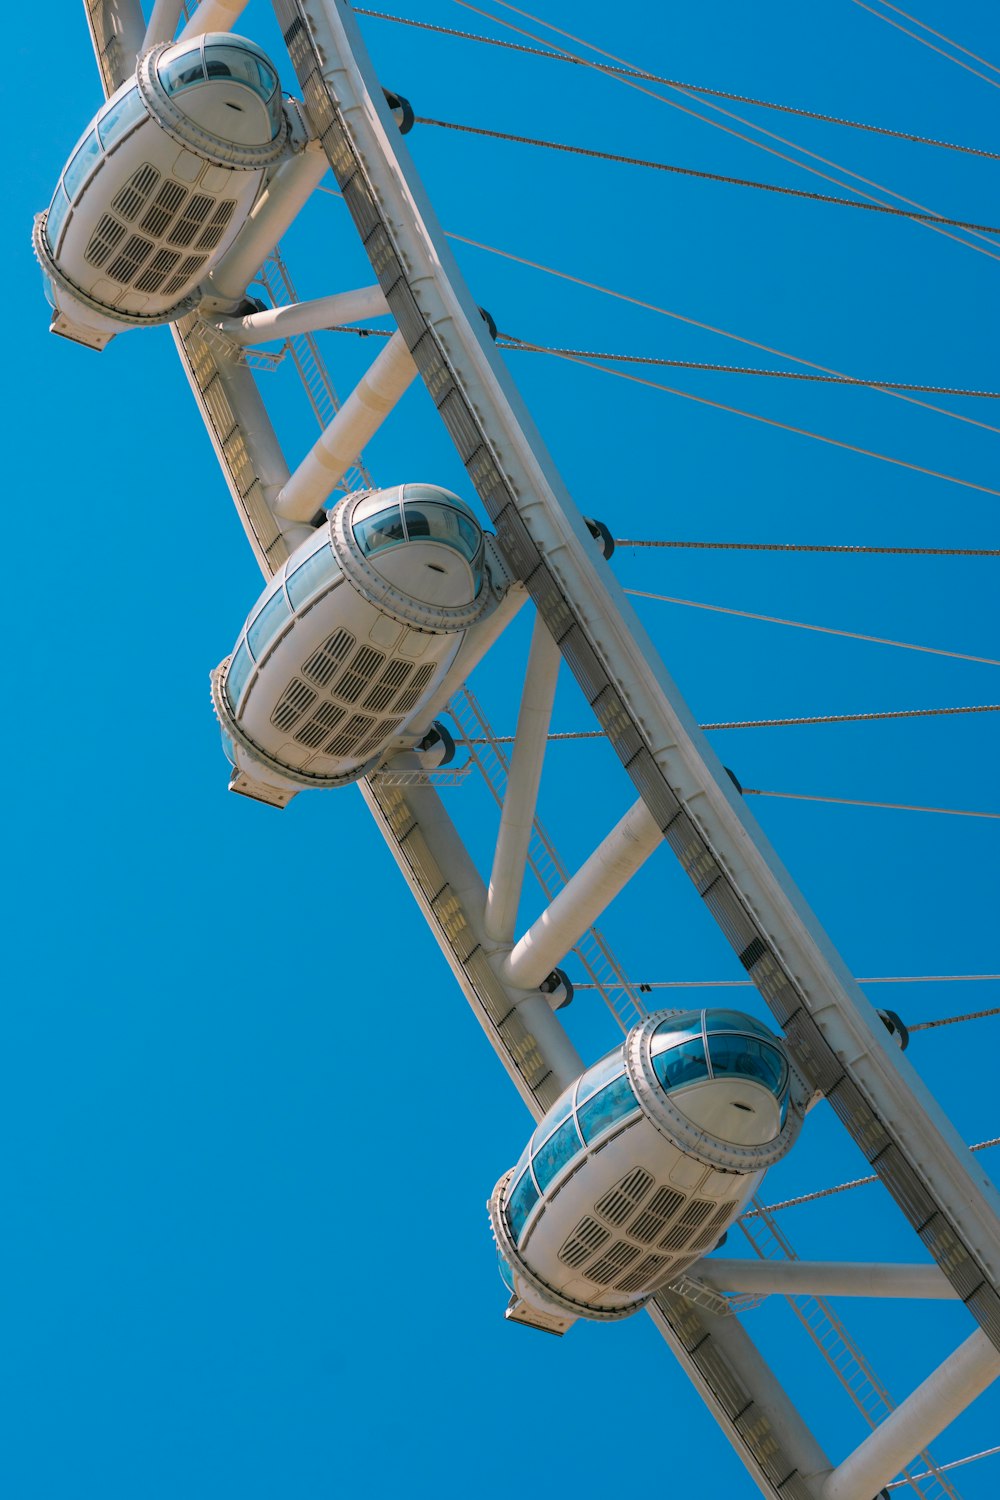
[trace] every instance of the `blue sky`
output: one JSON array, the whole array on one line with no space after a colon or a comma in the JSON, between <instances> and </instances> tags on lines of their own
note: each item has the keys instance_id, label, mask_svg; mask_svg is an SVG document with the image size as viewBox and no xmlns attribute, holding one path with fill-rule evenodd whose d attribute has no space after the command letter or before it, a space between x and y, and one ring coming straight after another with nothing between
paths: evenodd
<instances>
[{"instance_id":1,"label":"blue sky","mask_svg":"<svg viewBox=\"0 0 1000 1500\"><path fill-rule=\"evenodd\" d=\"M356 791L300 797L281 815L228 795L206 675L231 646L261 584L166 332L127 333L100 356L51 338L27 229L101 97L81 6L57 0L46 25L60 39L2 208L9 259L8 397L17 632L8 659L9 982L3 1080L4 1488L19 1500L178 1496L481 1495L618 1487L637 1416L658 1441L639 1471L711 1500L755 1491L645 1316L611 1327L577 1325L561 1343L505 1325L483 1204L524 1143L529 1118L470 1016ZM416 126L409 145L445 228L832 368L868 378L996 389L996 258L912 222ZM998 548L997 497L540 355L509 352L508 363L578 504L623 537ZM845 0L696 7L549 2L546 18L668 77L988 149L997 147L992 87ZM996 973L996 822L756 798L752 809L858 975ZM809 189L840 191L722 131L591 71L361 19L380 77L425 115ZM641 600L639 612L699 719L721 720L997 703L999 668ZM995 560L621 550L613 567L628 587L996 658ZM719 733L712 740L747 787L999 812L996 714ZM996 434L875 392L706 372L649 370L650 379L997 490ZM539 343L740 365L783 365L758 351L459 244L459 265L501 329ZM995 161L728 104L745 118L953 218L996 222ZM737 978L732 955L664 850L601 924L635 980ZM840 1303L843 1319L898 1400L970 1331L966 1314L948 1305ZM569 863L584 857L632 798L602 745L553 746L540 812ZM997 1135L992 1020L916 1035L909 1056L969 1143ZM864 1188L781 1216L802 1257L921 1259L920 1246L879 1188ZM861 1437L861 1424L782 1304L771 1298L747 1323L835 1457ZM365 455L378 481L426 480L470 491L426 396L415 388ZM319 195L283 244L302 297L366 283L369 270L341 204ZM862 1174L864 1161L821 1105L762 1195L770 1202ZM915 1022L997 1004L998 984L873 987L869 994ZM498 732L513 730L529 622L521 620L474 683ZM985 57L999 56L994 7L924 0L919 17ZM312 438L310 411L286 367L262 379L291 462ZM933 1446L943 1462L996 1442L998 1404L990 1393ZM446 0L400 0L393 13L503 38L503 27ZM483 862L494 823L485 793L470 781L448 804ZM566 1020L588 1059L614 1043L613 1020L582 993ZM371 342L331 333L323 347L342 396L370 359ZM995 1495L998 1458L954 1476L966 1500ZM946 409L1000 427L997 401L927 397ZM592 727L569 679L557 697L557 729ZM20 78L39 76L39 35L26 28L14 39ZM267 6L254 1L241 24L279 57Z\"/></svg>"}]
</instances>

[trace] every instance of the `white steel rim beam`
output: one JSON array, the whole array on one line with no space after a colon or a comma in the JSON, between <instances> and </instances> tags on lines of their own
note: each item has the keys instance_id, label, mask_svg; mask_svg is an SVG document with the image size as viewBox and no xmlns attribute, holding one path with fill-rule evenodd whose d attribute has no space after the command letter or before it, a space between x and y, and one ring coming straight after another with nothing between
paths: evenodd
<instances>
[{"instance_id":1,"label":"white steel rim beam","mask_svg":"<svg viewBox=\"0 0 1000 1500\"><path fill-rule=\"evenodd\" d=\"M925 1380L857 1449L826 1478L821 1500L869 1500L926 1446L1000 1375L1000 1355L983 1332L978 1329Z\"/></svg>"},{"instance_id":2,"label":"white steel rim beam","mask_svg":"<svg viewBox=\"0 0 1000 1500\"><path fill-rule=\"evenodd\" d=\"M303 302L253 313L243 317L225 316L215 320L213 327L240 346L255 345L352 323L368 318L385 316L389 310L381 287L374 285Z\"/></svg>"},{"instance_id":3,"label":"white steel rim beam","mask_svg":"<svg viewBox=\"0 0 1000 1500\"><path fill-rule=\"evenodd\" d=\"M518 988L534 989L541 983L630 880L662 840L661 830L641 799L632 806L501 963L503 979Z\"/></svg>"},{"instance_id":4,"label":"white steel rim beam","mask_svg":"<svg viewBox=\"0 0 1000 1500\"><path fill-rule=\"evenodd\" d=\"M957 1293L936 1265L786 1261L752 1261L714 1256L696 1263L684 1274L720 1291L794 1295L935 1299L957 1299Z\"/></svg>"},{"instance_id":5,"label":"white steel rim beam","mask_svg":"<svg viewBox=\"0 0 1000 1500\"><path fill-rule=\"evenodd\" d=\"M392 310L412 322L413 307L442 351L441 371L461 392L466 414L482 440L467 459L499 514L517 494L516 512L539 559L537 594L546 581L573 604L579 678L613 685L612 703L602 708L622 759L630 742L629 770L652 803L669 806L668 790L689 821L691 849L718 869L717 897L725 890L739 905L739 921L772 966L757 984L790 1032L813 1081L822 1079L841 1118L859 1144L884 1136L885 1144L868 1156L941 1265L960 1267L954 1275L968 1306L1000 1342L1000 1197L924 1084L891 1043L877 1015L740 799L609 570L596 565L593 543L503 365L486 341L481 321L408 154L376 96L377 81L349 9L324 0L305 8L291 0L277 0L279 14L322 36L315 63L299 60L301 78L314 66L338 101L339 114L308 90L306 103L339 151L343 130L363 173L340 174L350 208L379 219L386 289L398 266L407 268ZM946 1251L954 1236L972 1261ZM928 1197L927 1211L911 1207L917 1192Z\"/></svg>"},{"instance_id":6,"label":"white steel rim beam","mask_svg":"<svg viewBox=\"0 0 1000 1500\"><path fill-rule=\"evenodd\" d=\"M560 652L542 618L536 614L511 761L488 892L484 921L487 934L496 943L507 944L513 940L522 890L561 657Z\"/></svg>"},{"instance_id":7,"label":"white steel rim beam","mask_svg":"<svg viewBox=\"0 0 1000 1500\"><path fill-rule=\"evenodd\" d=\"M308 522L318 511L416 377L417 370L402 334L397 330L343 404L332 422L286 484L278 498L277 513L287 519Z\"/></svg>"}]
</instances>

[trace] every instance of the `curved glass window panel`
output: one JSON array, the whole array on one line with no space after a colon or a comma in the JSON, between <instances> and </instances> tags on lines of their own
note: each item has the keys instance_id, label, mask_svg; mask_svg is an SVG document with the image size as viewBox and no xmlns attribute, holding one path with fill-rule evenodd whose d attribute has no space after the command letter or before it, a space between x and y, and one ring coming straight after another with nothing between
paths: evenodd
<instances>
[{"instance_id":1,"label":"curved glass window panel","mask_svg":"<svg viewBox=\"0 0 1000 1500\"><path fill-rule=\"evenodd\" d=\"M627 1077L622 1076L604 1088L578 1109L579 1126L585 1140L588 1144L607 1128L634 1112L639 1107Z\"/></svg>"},{"instance_id":2,"label":"curved glass window panel","mask_svg":"<svg viewBox=\"0 0 1000 1500\"><path fill-rule=\"evenodd\" d=\"M583 1074L579 1081L578 1100L583 1101L602 1088L610 1081L623 1073L625 1068L623 1052L623 1047L619 1046L602 1058Z\"/></svg>"},{"instance_id":3,"label":"curved glass window panel","mask_svg":"<svg viewBox=\"0 0 1000 1500\"><path fill-rule=\"evenodd\" d=\"M773 1034L765 1024L744 1013L728 1010L709 1010L705 1012L706 1028L709 1033L720 1031L731 1031L748 1032L762 1037L767 1040L773 1040Z\"/></svg>"},{"instance_id":4,"label":"curved glass window panel","mask_svg":"<svg viewBox=\"0 0 1000 1500\"><path fill-rule=\"evenodd\" d=\"M236 763L234 743L229 735L222 731L221 738L223 751L227 760L235 768Z\"/></svg>"},{"instance_id":5,"label":"curved glass window panel","mask_svg":"<svg viewBox=\"0 0 1000 1500\"><path fill-rule=\"evenodd\" d=\"M168 95L174 95L203 82L205 77L202 62L200 44L158 67L158 75L161 83Z\"/></svg>"},{"instance_id":6,"label":"curved glass window panel","mask_svg":"<svg viewBox=\"0 0 1000 1500\"><path fill-rule=\"evenodd\" d=\"M56 191L46 217L46 235L50 249L54 255L57 248L60 232L67 212L69 208L69 200L61 184Z\"/></svg>"},{"instance_id":7,"label":"curved glass window panel","mask_svg":"<svg viewBox=\"0 0 1000 1500\"><path fill-rule=\"evenodd\" d=\"M96 130L92 130L79 147L64 172L63 185L70 200L74 200L101 157L101 149Z\"/></svg>"},{"instance_id":8,"label":"curved glass window panel","mask_svg":"<svg viewBox=\"0 0 1000 1500\"><path fill-rule=\"evenodd\" d=\"M570 1118L554 1132L532 1157L532 1168L539 1188L543 1191L567 1164L576 1156L583 1146L574 1119Z\"/></svg>"},{"instance_id":9,"label":"curved glass window panel","mask_svg":"<svg viewBox=\"0 0 1000 1500\"><path fill-rule=\"evenodd\" d=\"M255 617L247 631L247 638L250 649L255 659L259 660L264 650L284 623L290 618L291 612L283 591L279 590L267 602Z\"/></svg>"},{"instance_id":10,"label":"curved glass window panel","mask_svg":"<svg viewBox=\"0 0 1000 1500\"><path fill-rule=\"evenodd\" d=\"M574 1098L575 1085L570 1085L557 1100L536 1128L525 1154L525 1158L541 1144L572 1111Z\"/></svg>"},{"instance_id":11,"label":"curved glass window panel","mask_svg":"<svg viewBox=\"0 0 1000 1500\"><path fill-rule=\"evenodd\" d=\"M240 644L239 648L232 659L226 677L226 692L231 706L235 711L252 668L252 661L245 641Z\"/></svg>"},{"instance_id":12,"label":"curved glass window panel","mask_svg":"<svg viewBox=\"0 0 1000 1500\"><path fill-rule=\"evenodd\" d=\"M651 1038L651 1052L654 1056L659 1053L688 1041L702 1038L702 1012L687 1012L667 1019L661 1023Z\"/></svg>"},{"instance_id":13,"label":"curved glass window panel","mask_svg":"<svg viewBox=\"0 0 1000 1500\"><path fill-rule=\"evenodd\" d=\"M505 1208L506 1218L515 1243L518 1241L527 1219L538 1200L539 1194L529 1171L525 1171L508 1198Z\"/></svg>"},{"instance_id":14,"label":"curved glass window panel","mask_svg":"<svg viewBox=\"0 0 1000 1500\"><path fill-rule=\"evenodd\" d=\"M699 1039L687 1042L668 1051L663 1052L653 1058L654 1072L666 1092L709 1077L703 1042Z\"/></svg>"},{"instance_id":15,"label":"curved glass window panel","mask_svg":"<svg viewBox=\"0 0 1000 1500\"><path fill-rule=\"evenodd\" d=\"M321 588L336 578L340 570L330 545L326 544L320 548L293 572L286 578L286 588L293 607L298 610L304 602Z\"/></svg>"},{"instance_id":16,"label":"curved glass window panel","mask_svg":"<svg viewBox=\"0 0 1000 1500\"><path fill-rule=\"evenodd\" d=\"M425 538L437 541L456 550L471 563L475 561L482 544L482 532L476 523L460 511L446 505L424 503L408 500L403 504L408 534L412 538Z\"/></svg>"},{"instance_id":17,"label":"curved glass window panel","mask_svg":"<svg viewBox=\"0 0 1000 1500\"><path fill-rule=\"evenodd\" d=\"M751 1078L761 1083L779 1098L782 1094L787 1076L787 1066L777 1049L754 1038L729 1034L709 1037L709 1053L713 1074Z\"/></svg>"},{"instance_id":18,"label":"curved glass window panel","mask_svg":"<svg viewBox=\"0 0 1000 1500\"><path fill-rule=\"evenodd\" d=\"M229 79L247 86L266 104L274 138L280 126L281 106L278 77L272 67L260 56L246 48L228 45L207 45L205 49L205 65L209 79Z\"/></svg>"},{"instance_id":19,"label":"curved glass window panel","mask_svg":"<svg viewBox=\"0 0 1000 1500\"><path fill-rule=\"evenodd\" d=\"M121 97L107 106L97 120L97 128L104 150L107 151L141 119L145 117L146 113L138 87L134 87Z\"/></svg>"},{"instance_id":20,"label":"curved glass window panel","mask_svg":"<svg viewBox=\"0 0 1000 1500\"><path fill-rule=\"evenodd\" d=\"M389 547L403 543L406 539L398 504L394 504L385 510L369 517L354 526L354 535L364 556L370 556Z\"/></svg>"}]
</instances>

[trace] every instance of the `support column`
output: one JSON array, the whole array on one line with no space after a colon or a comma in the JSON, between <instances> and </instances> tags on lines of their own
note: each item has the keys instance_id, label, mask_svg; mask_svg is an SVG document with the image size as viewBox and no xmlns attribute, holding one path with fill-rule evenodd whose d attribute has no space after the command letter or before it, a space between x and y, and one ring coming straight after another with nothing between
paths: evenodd
<instances>
[{"instance_id":1,"label":"support column","mask_svg":"<svg viewBox=\"0 0 1000 1500\"><path fill-rule=\"evenodd\" d=\"M306 522L313 517L416 377L417 371L402 334L397 331L341 407L333 421L291 477L278 498L277 513L285 518Z\"/></svg>"},{"instance_id":2,"label":"support column","mask_svg":"<svg viewBox=\"0 0 1000 1500\"><path fill-rule=\"evenodd\" d=\"M936 1265L816 1262L775 1260L771 1261L746 1260L713 1256L695 1263L685 1274L721 1291L792 1295L849 1296L936 1299L957 1299L958 1294Z\"/></svg>"},{"instance_id":3,"label":"support column","mask_svg":"<svg viewBox=\"0 0 1000 1500\"><path fill-rule=\"evenodd\" d=\"M141 51L144 52L158 43L173 41L180 18L183 0L155 0L146 29Z\"/></svg>"},{"instance_id":4,"label":"support column","mask_svg":"<svg viewBox=\"0 0 1000 1500\"><path fill-rule=\"evenodd\" d=\"M500 824L486 904L484 923L487 934L494 942L508 943L513 940L545 753L561 655L544 621L536 615Z\"/></svg>"},{"instance_id":5,"label":"support column","mask_svg":"<svg viewBox=\"0 0 1000 1500\"><path fill-rule=\"evenodd\" d=\"M510 952L500 970L507 982L520 988L533 989L539 985L624 887L662 840L662 832L641 799L631 808Z\"/></svg>"},{"instance_id":6,"label":"support column","mask_svg":"<svg viewBox=\"0 0 1000 1500\"><path fill-rule=\"evenodd\" d=\"M826 1478L821 1500L869 1500L928 1444L1000 1375L1000 1355L985 1334L977 1330L926 1379L857 1449Z\"/></svg>"},{"instance_id":7,"label":"support column","mask_svg":"<svg viewBox=\"0 0 1000 1500\"><path fill-rule=\"evenodd\" d=\"M209 32L231 32L249 0L201 0L184 29L179 40L187 41Z\"/></svg>"},{"instance_id":8,"label":"support column","mask_svg":"<svg viewBox=\"0 0 1000 1500\"><path fill-rule=\"evenodd\" d=\"M305 149L282 161L233 244L220 260L206 281L206 291L201 310L203 314L229 309L244 297L247 287L318 185L328 168L326 156L318 144L310 142ZM204 6L199 6L194 18L199 17Z\"/></svg>"},{"instance_id":9,"label":"support column","mask_svg":"<svg viewBox=\"0 0 1000 1500\"><path fill-rule=\"evenodd\" d=\"M241 346L261 344L388 314L388 306L380 287L376 285L277 308L271 308L245 316L223 316L214 321L213 327Z\"/></svg>"}]
</instances>

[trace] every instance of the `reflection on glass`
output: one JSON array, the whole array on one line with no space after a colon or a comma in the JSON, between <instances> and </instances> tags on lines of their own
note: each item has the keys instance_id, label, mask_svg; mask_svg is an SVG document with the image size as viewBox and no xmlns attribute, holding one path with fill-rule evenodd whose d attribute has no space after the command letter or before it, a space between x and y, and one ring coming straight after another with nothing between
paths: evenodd
<instances>
[{"instance_id":1,"label":"reflection on glass","mask_svg":"<svg viewBox=\"0 0 1000 1500\"><path fill-rule=\"evenodd\" d=\"M708 1069L703 1041L699 1038L695 1041L689 1041L653 1057L654 1072L666 1092L708 1077Z\"/></svg>"},{"instance_id":2,"label":"reflection on glass","mask_svg":"<svg viewBox=\"0 0 1000 1500\"><path fill-rule=\"evenodd\" d=\"M525 1154L525 1159L555 1128L572 1111L575 1085L570 1085L557 1100L536 1128Z\"/></svg>"},{"instance_id":3,"label":"reflection on glass","mask_svg":"<svg viewBox=\"0 0 1000 1500\"><path fill-rule=\"evenodd\" d=\"M101 156L101 149L95 129L89 134L78 148L64 174L63 182L66 192L71 200L75 199L79 191Z\"/></svg>"},{"instance_id":4,"label":"reflection on glass","mask_svg":"<svg viewBox=\"0 0 1000 1500\"><path fill-rule=\"evenodd\" d=\"M133 87L119 99L109 104L98 118L97 127L105 152L146 114L138 88Z\"/></svg>"},{"instance_id":5,"label":"reflection on glass","mask_svg":"<svg viewBox=\"0 0 1000 1500\"><path fill-rule=\"evenodd\" d=\"M326 544L320 548L299 567L287 577L286 584L287 592L294 608L298 610L308 598L337 576L339 568L330 546Z\"/></svg>"},{"instance_id":6,"label":"reflection on glass","mask_svg":"<svg viewBox=\"0 0 1000 1500\"><path fill-rule=\"evenodd\" d=\"M244 641L240 645L231 662L226 677L225 688L231 706L235 712L252 667L252 661Z\"/></svg>"},{"instance_id":7,"label":"reflection on glass","mask_svg":"<svg viewBox=\"0 0 1000 1500\"><path fill-rule=\"evenodd\" d=\"M537 1202L539 1195L531 1176L531 1172L526 1171L508 1198L505 1211L509 1228L516 1244L532 1209Z\"/></svg>"},{"instance_id":8,"label":"reflection on glass","mask_svg":"<svg viewBox=\"0 0 1000 1500\"><path fill-rule=\"evenodd\" d=\"M668 1018L658 1026L651 1039L651 1052L655 1054L688 1039L696 1039L702 1037L702 1011L682 1013Z\"/></svg>"},{"instance_id":9,"label":"reflection on glass","mask_svg":"<svg viewBox=\"0 0 1000 1500\"><path fill-rule=\"evenodd\" d=\"M622 1076L595 1095L578 1110L578 1119L584 1139L588 1144L607 1128L636 1110L638 1105L627 1077Z\"/></svg>"},{"instance_id":10,"label":"reflection on glass","mask_svg":"<svg viewBox=\"0 0 1000 1500\"><path fill-rule=\"evenodd\" d=\"M772 1034L765 1025L754 1018L743 1013L727 1010L707 1010L706 1015L706 1027L708 1032L723 1031L749 1032L772 1041Z\"/></svg>"},{"instance_id":11,"label":"reflection on glass","mask_svg":"<svg viewBox=\"0 0 1000 1500\"><path fill-rule=\"evenodd\" d=\"M776 1096L780 1096L784 1086L787 1069L784 1061L776 1049L754 1038L727 1035L710 1037L709 1052L713 1073L720 1075L750 1077L762 1083Z\"/></svg>"},{"instance_id":12,"label":"reflection on glass","mask_svg":"<svg viewBox=\"0 0 1000 1500\"><path fill-rule=\"evenodd\" d=\"M267 602L254 619L246 633L250 649L255 659L259 660L264 649L269 643L280 627L290 616L290 610L283 591L279 590Z\"/></svg>"},{"instance_id":13,"label":"reflection on glass","mask_svg":"<svg viewBox=\"0 0 1000 1500\"><path fill-rule=\"evenodd\" d=\"M592 1066L580 1079L578 1099L583 1100L601 1089L612 1079L624 1071L623 1046L618 1046Z\"/></svg>"},{"instance_id":14,"label":"reflection on glass","mask_svg":"<svg viewBox=\"0 0 1000 1500\"><path fill-rule=\"evenodd\" d=\"M478 526L468 517L461 512L449 506L408 501L404 505L404 515L408 533L411 538L426 538L440 542L460 552L470 563L474 561L482 542L482 534Z\"/></svg>"},{"instance_id":15,"label":"reflection on glass","mask_svg":"<svg viewBox=\"0 0 1000 1500\"><path fill-rule=\"evenodd\" d=\"M54 254L56 250L62 225L69 207L69 201L61 185L57 189L46 217L46 235L50 249Z\"/></svg>"},{"instance_id":16,"label":"reflection on glass","mask_svg":"<svg viewBox=\"0 0 1000 1500\"><path fill-rule=\"evenodd\" d=\"M354 534L364 556L371 556L377 552L406 541L397 503L389 508L367 518L354 526Z\"/></svg>"},{"instance_id":17,"label":"reflection on glass","mask_svg":"<svg viewBox=\"0 0 1000 1500\"><path fill-rule=\"evenodd\" d=\"M158 67L158 74L161 83L168 95L175 95L204 81L204 75L200 45L183 53Z\"/></svg>"},{"instance_id":18,"label":"reflection on glass","mask_svg":"<svg viewBox=\"0 0 1000 1500\"><path fill-rule=\"evenodd\" d=\"M576 1154L582 1145L574 1120L570 1118L543 1144L533 1157L532 1166L539 1188L543 1191L561 1170Z\"/></svg>"},{"instance_id":19,"label":"reflection on glass","mask_svg":"<svg viewBox=\"0 0 1000 1500\"><path fill-rule=\"evenodd\" d=\"M236 763L235 758L235 748L234 743L229 735L223 730L221 734L222 747L227 760L235 768Z\"/></svg>"}]
</instances>

